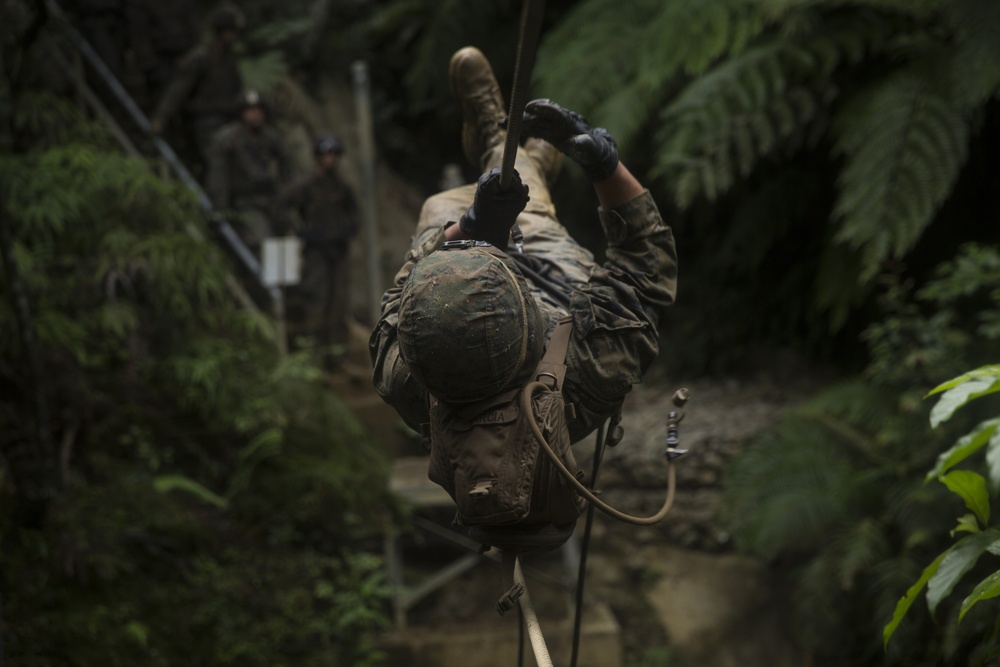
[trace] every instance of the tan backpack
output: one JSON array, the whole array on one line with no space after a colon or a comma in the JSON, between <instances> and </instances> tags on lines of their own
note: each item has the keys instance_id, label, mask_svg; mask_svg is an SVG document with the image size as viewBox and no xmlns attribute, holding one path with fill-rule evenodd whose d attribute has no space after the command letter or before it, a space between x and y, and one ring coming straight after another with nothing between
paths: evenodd
<instances>
[{"instance_id":1,"label":"tan backpack","mask_svg":"<svg viewBox=\"0 0 1000 667\"><path fill-rule=\"evenodd\" d=\"M431 453L428 475L430 479L444 488L457 503L456 525L465 527L471 537L485 544L502 548L556 547L568 538L586 502L567 482L544 451L529 422L533 420L562 463L579 479L583 477L572 454L562 387L566 369L564 361L572 325L570 317L557 324L544 355L530 379L524 386L459 409L431 400L429 429ZM529 413L522 395L529 385L533 385Z\"/></svg>"}]
</instances>

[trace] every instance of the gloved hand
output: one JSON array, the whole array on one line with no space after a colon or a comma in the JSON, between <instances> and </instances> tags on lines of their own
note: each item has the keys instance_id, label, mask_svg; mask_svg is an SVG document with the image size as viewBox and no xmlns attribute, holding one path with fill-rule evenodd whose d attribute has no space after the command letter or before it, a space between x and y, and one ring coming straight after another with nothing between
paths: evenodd
<instances>
[{"instance_id":1,"label":"gloved hand","mask_svg":"<svg viewBox=\"0 0 1000 667\"><path fill-rule=\"evenodd\" d=\"M459 224L464 233L472 239L485 241L506 252L511 229L519 213L523 211L529 199L527 186L523 184L517 171L513 171L509 188L505 191L500 188L500 168L496 167L480 177L473 204L465 215L460 218Z\"/></svg>"},{"instance_id":2,"label":"gloved hand","mask_svg":"<svg viewBox=\"0 0 1000 667\"><path fill-rule=\"evenodd\" d=\"M603 128L592 128L584 117L547 99L531 100L525 107L522 129L525 135L544 139L581 166L587 178L592 182L601 181L611 176L617 167L619 160L616 142L610 133Z\"/></svg>"}]
</instances>

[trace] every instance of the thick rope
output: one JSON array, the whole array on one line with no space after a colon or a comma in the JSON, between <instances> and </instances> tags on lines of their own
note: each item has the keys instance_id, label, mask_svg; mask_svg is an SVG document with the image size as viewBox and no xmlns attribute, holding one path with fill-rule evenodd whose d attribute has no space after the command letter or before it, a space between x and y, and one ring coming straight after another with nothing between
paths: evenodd
<instances>
[{"instance_id":1,"label":"thick rope","mask_svg":"<svg viewBox=\"0 0 1000 667\"><path fill-rule=\"evenodd\" d=\"M530 84L541 28L545 5L544 0L526 0L523 8L518 48L515 66L514 82L510 99L510 107L507 119L507 130L501 166L500 186L502 190L507 190L510 185L519 142L524 109L527 103L527 92Z\"/></svg>"},{"instance_id":2,"label":"thick rope","mask_svg":"<svg viewBox=\"0 0 1000 667\"><path fill-rule=\"evenodd\" d=\"M518 602L519 606L523 613L523 619L532 647L537 667L554 667L543 637L536 613L531 602L521 568L519 557L515 562L514 569L514 581L521 584L524 588Z\"/></svg>"}]
</instances>

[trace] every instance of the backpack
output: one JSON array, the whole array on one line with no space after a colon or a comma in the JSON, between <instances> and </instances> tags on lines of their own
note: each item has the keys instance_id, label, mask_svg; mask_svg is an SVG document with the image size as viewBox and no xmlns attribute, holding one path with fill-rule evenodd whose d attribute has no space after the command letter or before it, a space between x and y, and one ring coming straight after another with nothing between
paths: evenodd
<instances>
[{"instance_id":1,"label":"backpack","mask_svg":"<svg viewBox=\"0 0 1000 667\"><path fill-rule=\"evenodd\" d=\"M572 327L571 317L558 322L542 359L525 385L468 406L454 407L431 400L429 434L431 450L428 477L447 491L458 506L454 524L464 528L470 537L486 545L523 551L529 548L553 549L569 538L586 502L566 481L543 450L528 420L533 420L561 461L577 479L583 479L571 450L566 406L561 392L566 369L564 360ZM524 394L530 390L530 411Z\"/></svg>"}]
</instances>

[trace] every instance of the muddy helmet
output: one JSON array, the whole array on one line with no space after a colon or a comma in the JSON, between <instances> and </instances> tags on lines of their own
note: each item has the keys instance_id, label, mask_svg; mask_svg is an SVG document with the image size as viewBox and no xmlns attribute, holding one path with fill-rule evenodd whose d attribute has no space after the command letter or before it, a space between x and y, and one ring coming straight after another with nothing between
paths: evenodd
<instances>
[{"instance_id":1,"label":"muddy helmet","mask_svg":"<svg viewBox=\"0 0 1000 667\"><path fill-rule=\"evenodd\" d=\"M537 307L516 264L501 251L491 246L471 245L463 248L436 250L416 264L402 289L398 317L398 337L400 352L412 375L436 398L444 403L459 404L482 400L524 383L535 369L543 353L548 322Z\"/></svg>"}]
</instances>

